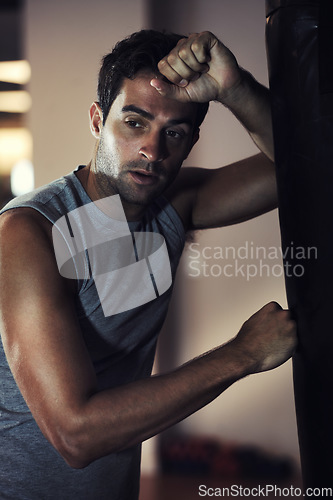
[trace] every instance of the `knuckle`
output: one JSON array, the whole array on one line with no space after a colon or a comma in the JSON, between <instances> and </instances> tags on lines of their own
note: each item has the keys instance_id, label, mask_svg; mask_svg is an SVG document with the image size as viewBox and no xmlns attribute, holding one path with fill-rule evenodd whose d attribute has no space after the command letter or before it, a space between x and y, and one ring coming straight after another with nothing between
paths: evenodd
<instances>
[{"instance_id":1,"label":"knuckle","mask_svg":"<svg viewBox=\"0 0 333 500\"><path fill-rule=\"evenodd\" d=\"M216 38L214 34L212 32L208 31L202 31L198 36L198 40L202 41L200 42L205 44L210 42L211 40L215 40Z\"/></svg>"},{"instance_id":2,"label":"knuckle","mask_svg":"<svg viewBox=\"0 0 333 500\"><path fill-rule=\"evenodd\" d=\"M184 44L185 43L187 43L188 38L190 38L191 34L189 37L185 37L182 38L177 42L176 47L178 47Z\"/></svg>"},{"instance_id":3,"label":"knuckle","mask_svg":"<svg viewBox=\"0 0 333 500\"><path fill-rule=\"evenodd\" d=\"M161 70L165 69L168 65L168 64L165 58L163 58L163 59L159 61L158 65L158 69Z\"/></svg>"},{"instance_id":4,"label":"knuckle","mask_svg":"<svg viewBox=\"0 0 333 500\"><path fill-rule=\"evenodd\" d=\"M275 301L271 301L265 306L268 312L274 312L280 310L282 310L281 309L280 305L276 302Z\"/></svg>"},{"instance_id":5,"label":"knuckle","mask_svg":"<svg viewBox=\"0 0 333 500\"><path fill-rule=\"evenodd\" d=\"M178 58L178 56L173 52L171 52L167 57L167 61L169 64L171 66L175 64Z\"/></svg>"},{"instance_id":6,"label":"knuckle","mask_svg":"<svg viewBox=\"0 0 333 500\"><path fill-rule=\"evenodd\" d=\"M200 35L206 37L214 37L213 33L207 30L206 30L202 32L201 31Z\"/></svg>"},{"instance_id":7,"label":"knuckle","mask_svg":"<svg viewBox=\"0 0 333 500\"><path fill-rule=\"evenodd\" d=\"M188 51L186 47L181 47L178 52L181 59L186 59L188 55Z\"/></svg>"},{"instance_id":8,"label":"knuckle","mask_svg":"<svg viewBox=\"0 0 333 500\"><path fill-rule=\"evenodd\" d=\"M198 40L194 40L191 47L193 52L198 52L202 47L202 43Z\"/></svg>"}]
</instances>

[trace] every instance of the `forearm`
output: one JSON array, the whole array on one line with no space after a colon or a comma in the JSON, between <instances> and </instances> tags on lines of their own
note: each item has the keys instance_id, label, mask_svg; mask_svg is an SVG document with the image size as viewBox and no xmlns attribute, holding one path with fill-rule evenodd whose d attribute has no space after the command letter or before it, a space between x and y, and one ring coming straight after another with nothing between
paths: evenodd
<instances>
[{"instance_id":1,"label":"forearm","mask_svg":"<svg viewBox=\"0 0 333 500\"><path fill-rule=\"evenodd\" d=\"M274 162L274 150L272 126L270 97L268 89L256 81L251 74L241 69L242 77L238 85L227 93L221 96L218 100L231 111L246 129L255 143L264 154Z\"/></svg>"},{"instance_id":2,"label":"forearm","mask_svg":"<svg viewBox=\"0 0 333 500\"><path fill-rule=\"evenodd\" d=\"M203 407L217 397L234 382L251 372L251 360L231 341L226 345L190 362L171 373L153 377L94 394L77 410L76 425L73 441L66 439L66 449L64 456L70 450L67 460L73 467L82 467L100 457L135 445L162 431Z\"/></svg>"},{"instance_id":3,"label":"forearm","mask_svg":"<svg viewBox=\"0 0 333 500\"><path fill-rule=\"evenodd\" d=\"M230 342L190 362L169 374L153 377L116 388L93 394L76 409L74 421L76 433L72 450L70 445L71 441L67 439L68 462L75 467L83 467L98 458L134 445L162 431L206 405L218 396L233 383L249 374L273 369L283 363L293 354L296 344L296 330L294 321L290 318L290 314L275 303L269 303L245 322L237 336Z\"/></svg>"}]
</instances>

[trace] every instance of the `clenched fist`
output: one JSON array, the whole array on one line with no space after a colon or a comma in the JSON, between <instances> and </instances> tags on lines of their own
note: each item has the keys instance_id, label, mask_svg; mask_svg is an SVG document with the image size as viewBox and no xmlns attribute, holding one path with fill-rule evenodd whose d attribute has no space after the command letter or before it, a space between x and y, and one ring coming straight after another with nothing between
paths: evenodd
<instances>
[{"instance_id":1,"label":"clenched fist","mask_svg":"<svg viewBox=\"0 0 333 500\"><path fill-rule=\"evenodd\" d=\"M153 79L151 83L162 95L185 102L189 101L196 102L208 102L212 100L217 100L223 102L224 98L238 86L242 79L242 73L233 54L211 32L193 33L187 38L181 39L170 53L160 61L158 67L160 72L170 83L158 78Z\"/></svg>"},{"instance_id":2,"label":"clenched fist","mask_svg":"<svg viewBox=\"0 0 333 500\"><path fill-rule=\"evenodd\" d=\"M297 346L296 323L291 317L290 311L284 310L275 302L271 302L262 308L245 322L237 336L233 341L234 344L248 360L253 366L252 373L260 372L272 369L280 365L292 356Z\"/></svg>"}]
</instances>

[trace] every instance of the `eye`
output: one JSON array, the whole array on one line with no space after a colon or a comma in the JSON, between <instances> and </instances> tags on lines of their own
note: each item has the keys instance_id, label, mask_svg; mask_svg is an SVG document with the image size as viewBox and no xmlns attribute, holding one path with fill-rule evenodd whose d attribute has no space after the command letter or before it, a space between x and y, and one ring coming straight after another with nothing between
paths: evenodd
<instances>
[{"instance_id":1,"label":"eye","mask_svg":"<svg viewBox=\"0 0 333 500\"><path fill-rule=\"evenodd\" d=\"M174 130L169 130L171 129L167 130L166 131L166 135L171 138L180 140L181 139L183 138L185 134L182 132Z\"/></svg>"},{"instance_id":2,"label":"eye","mask_svg":"<svg viewBox=\"0 0 333 500\"><path fill-rule=\"evenodd\" d=\"M131 128L137 128L142 126L142 125L139 121L133 120L126 120L126 124Z\"/></svg>"}]
</instances>

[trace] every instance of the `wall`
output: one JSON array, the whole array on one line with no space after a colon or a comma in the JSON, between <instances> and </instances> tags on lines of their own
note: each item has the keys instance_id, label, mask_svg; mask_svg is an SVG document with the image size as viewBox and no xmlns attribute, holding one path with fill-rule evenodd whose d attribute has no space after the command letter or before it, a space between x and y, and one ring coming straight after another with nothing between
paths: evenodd
<instances>
[{"instance_id":1,"label":"wall","mask_svg":"<svg viewBox=\"0 0 333 500\"><path fill-rule=\"evenodd\" d=\"M30 86L33 102L30 118L31 129L35 138L34 145L34 160L36 175L36 185L42 185L74 169L78 164L87 163L91 157L94 142L89 130L88 112L90 105L96 98L97 76L101 59L105 53L109 52L117 41L142 26L144 22L144 9L143 0L136 1L130 0L59 0L55 2L42 0L27 0L26 5L26 53L32 67L32 78Z\"/></svg>"},{"instance_id":2,"label":"wall","mask_svg":"<svg viewBox=\"0 0 333 500\"><path fill-rule=\"evenodd\" d=\"M95 99L96 77L101 57L123 36L146 25L182 32L209 30L216 33L234 52L240 64L249 70L262 82L267 82L264 36L265 23L263 2L224 0L149 2L133 0L58 0L54 2L42 0L27 0L26 15L26 54L32 65L32 79L30 87L33 100L30 123L34 138L34 158L37 187L72 170L77 165L89 161L94 143L89 131L88 110L90 103ZM191 277L188 265L194 252L188 249L184 256L176 293L176 300L169 319L169 329L164 330L160 353L160 367L164 369L167 356L171 365L177 365L227 340L236 333L245 319L269 300L277 300L285 307L283 277L256 277L248 280L240 275L233 277ZM253 376L239 382L216 401L181 424L181 428L187 432L215 435L227 440L258 445L280 454L288 454L298 460L298 454L291 379L291 362L273 372ZM246 133L229 112L215 103L202 129L201 139L186 163L213 168L256 153L256 149ZM273 212L258 219L235 227L201 233L195 237L201 254L205 247L233 248L237 251L241 248L251 247L278 248L280 244L277 213ZM145 445L143 471L154 469L153 454L155 441ZM214 258L201 263L220 266L227 262ZM279 259L269 263L281 265ZM234 267L235 258L230 261Z\"/></svg>"}]
</instances>

